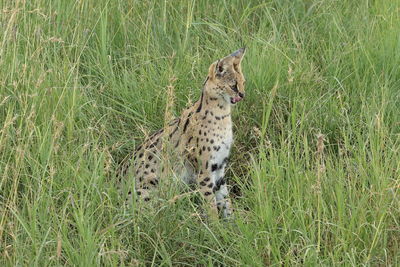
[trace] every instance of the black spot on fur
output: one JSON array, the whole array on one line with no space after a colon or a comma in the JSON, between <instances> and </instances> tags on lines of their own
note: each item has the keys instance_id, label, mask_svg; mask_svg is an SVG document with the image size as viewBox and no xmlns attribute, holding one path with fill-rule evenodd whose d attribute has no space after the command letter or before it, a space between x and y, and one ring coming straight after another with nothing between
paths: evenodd
<instances>
[{"instance_id":1,"label":"black spot on fur","mask_svg":"<svg viewBox=\"0 0 400 267\"><path fill-rule=\"evenodd\" d=\"M212 138L210 142L211 142L212 145L214 142L214 140Z\"/></svg>"},{"instance_id":2,"label":"black spot on fur","mask_svg":"<svg viewBox=\"0 0 400 267\"><path fill-rule=\"evenodd\" d=\"M221 120L221 117L217 116L214 117L218 120Z\"/></svg>"},{"instance_id":3,"label":"black spot on fur","mask_svg":"<svg viewBox=\"0 0 400 267\"><path fill-rule=\"evenodd\" d=\"M209 183L207 187L209 188L213 188L214 184L212 183L210 183L210 185Z\"/></svg>"},{"instance_id":4,"label":"black spot on fur","mask_svg":"<svg viewBox=\"0 0 400 267\"><path fill-rule=\"evenodd\" d=\"M206 177L203 181L207 182L210 181L210 177Z\"/></svg>"},{"instance_id":5,"label":"black spot on fur","mask_svg":"<svg viewBox=\"0 0 400 267\"><path fill-rule=\"evenodd\" d=\"M226 181L224 177L221 177L216 183L216 185L215 190L218 191L219 191L221 186L226 184Z\"/></svg>"},{"instance_id":6,"label":"black spot on fur","mask_svg":"<svg viewBox=\"0 0 400 267\"><path fill-rule=\"evenodd\" d=\"M142 158L143 157L143 153L140 153L139 156L139 158Z\"/></svg>"},{"instance_id":7,"label":"black spot on fur","mask_svg":"<svg viewBox=\"0 0 400 267\"><path fill-rule=\"evenodd\" d=\"M135 152L138 152L142 147L142 145L139 145L135 150Z\"/></svg>"},{"instance_id":8,"label":"black spot on fur","mask_svg":"<svg viewBox=\"0 0 400 267\"><path fill-rule=\"evenodd\" d=\"M151 155L150 155L148 156L148 160L150 160L154 157Z\"/></svg>"},{"instance_id":9,"label":"black spot on fur","mask_svg":"<svg viewBox=\"0 0 400 267\"><path fill-rule=\"evenodd\" d=\"M148 150L149 149L154 147L158 144L159 140L160 139L156 139L155 141L148 146Z\"/></svg>"},{"instance_id":10,"label":"black spot on fur","mask_svg":"<svg viewBox=\"0 0 400 267\"><path fill-rule=\"evenodd\" d=\"M170 126L172 126L176 124L179 124L180 120L180 118L177 118L175 119L168 124Z\"/></svg>"},{"instance_id":11,"label":"black spot on fur","mask_svg":"<svg viewBox=\"0 0 400 267\"><path fill-rule=\"evenodd\" d=\"M147 202L151 199L149 197L145 197L144 200L146 202Z\"/></svg>"},{"instance_id":12,"label":"black spot on fur","mask_svg":"<svg viewBox=\"0 0 400 267\"><path fill-rule=\"evenodd\" d=\"M157 135L161 134L162 132L163 134L164 129L161 129L159 130L154 133L149 137L150 139L156 136Z\"/></svg>"},{"instance_id":13,"label":"black spot on fur","mask_svg":"<svg viewBox=\"0 0 400 267\"><path fill-rule=\"evenodd\" d=\"M206 196L208 196L212 194L212 193L208 191L203 194Z\"/></svg>"},{"instance_id":14,"label":"black spot on fur","mask_svg":"<svg viewBox=\"0 0 400 267\"><path fill-rule=\"evenodd\" d=\"M201 181L200 184L202 186L206 186L206 183L203 181Z\"/></svg>"},{"instance_id":15,"label":"black spot on fur","mask_svg":"<svg viewBox=\"0 0 400 267\"><path fill-rule=\"evenodd\" d=\"M171 138L175 133L178 129L179 127L178 126L173 130L174 131L169 134L169 138Z\"/></svg>"},{"instance_id":16,"label":"black spot on fur","mask_svg":"<svg viewBox=\"0 0 400 267\"><path fill-rule=\"evenodd\" d=\"M204 94L204 92L202 92L200 103L196 111L197 113L201 111L202 107L203 100Z\"/></svg>"},{"instance_id":17,"label":"black spot on fur","mask_svg":"<svg viewBox=\"0 0 400 267\"><path fill-rule=\"evenodd\" d=\"M218 169L218 165L216 164L212 164L211 169L212 172L216 171Z\"/></svg>"},{"instance_id":18,"label":"black spot on fur","mask_svg":"<svg viewBox=\"0 0 400 267\"><path fill-rule=\"evenodd\" d=\"M184 125L183 132L184 134L186 132L187 128L188 125L190 120L189 121L189 117L188 117Z\"/></svg>"},{"instance_id":19,"label":"black spot on fur","mask_svg":"<svg viewBox=\"0 0 400 267\"><path fill-rule=\"evenodd\" d=\"M151 165L147 164L145 166L146 169L150 167L149 166Z\"/></svg>"},{"instance_id":20,"label":"black spot on fur","mask_svg":"<svg viewBox=\"0 0 400 267\"><path fill-rule=\"evenodd\" d=\"M188 139L188 143L190 143L193 138L193 136L192 136Z\"/></svg>"},{"instance_id":21,"label":"black spot on fur","mask_svg":"<svg viewBox=\"0 0 400 267\"><path fill-rule=\"evenodd\" d=\"M137 191L137 195L141 196L140 195L143 193L141 191Z\"/></svg>"}]
</instances>

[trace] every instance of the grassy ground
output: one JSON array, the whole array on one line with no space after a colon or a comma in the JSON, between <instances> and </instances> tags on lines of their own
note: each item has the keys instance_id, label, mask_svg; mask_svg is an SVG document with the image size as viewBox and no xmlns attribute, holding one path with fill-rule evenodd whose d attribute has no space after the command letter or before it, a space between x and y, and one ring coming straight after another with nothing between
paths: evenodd
<instances>
[{"instance_id":1,"label":"grassy ground","mask_svg":"<svg viewBox=\"0 0 400 267\"><path fill-rule=\"evenodd\" d=\"M400 265L400 89L400 0L354 0L184 1L119 1L15 0L1 2L0 30L0 265L36 266L59 265L97 266L186 266L340 265ZM205 223L198 219L195 196L185 194L173 204L167 200L180 193L169 189L154 207L145 212L136 207L123 208L116 184L115 174L119 162L147 133L162 127L167 100L167 87L174 90L173 114L177 115L187 104L197 99L209 64L244 45L248 48L243 67L247 80L247 97L234 110L235 140L229 172L229 183L235 193L235 218L233 222Z\"/></svg>"}]
</instances>

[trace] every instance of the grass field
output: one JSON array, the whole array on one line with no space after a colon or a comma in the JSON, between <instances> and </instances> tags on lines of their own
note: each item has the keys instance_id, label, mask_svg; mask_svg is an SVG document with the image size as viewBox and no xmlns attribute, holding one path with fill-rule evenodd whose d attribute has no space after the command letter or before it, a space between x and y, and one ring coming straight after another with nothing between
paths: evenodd
<instances>
[{"instance_id":1,"label":"grass field","mask_svg":"<svg viewBox=\"0 0 400 267\"><path fill-rule=\"evenodd\" d=\"M400 0L311 0L225 1L43 0L1 1L0 30L0 266L277 266L400 265ZM230 222L203 222L200 218L195 194L183 194L173 204L170 200L181 191L173 189L160 191L160 200L146 211L136 206L124 207L116 184L116 171L119 163L147 134L163 126L167 102L173 103L171 112L176 115L199 96L210 63L243 46L248 49L242 66L247 79L246 99L238 104L233 112L235 143L228 172L228 183L234 193L235 219ZM174 93L168 96L167 87Z\"/></svg>"}]
</instances>

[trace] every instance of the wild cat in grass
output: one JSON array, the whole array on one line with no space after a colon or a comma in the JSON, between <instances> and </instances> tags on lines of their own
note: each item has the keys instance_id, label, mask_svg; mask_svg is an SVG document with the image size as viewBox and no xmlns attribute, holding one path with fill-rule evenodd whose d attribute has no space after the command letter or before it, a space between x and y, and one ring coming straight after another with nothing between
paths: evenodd
<instances>
[{"instance_id":1,"label":"wild cat in grass","mask_svg":"<svg viewBox=\"0 0 400 267\"><path fill-rule=\"evenodd\" d=\"M177 118L145 140L134 152L133 164L124 164L122 172L127 179L135 179L135 190L139 200L150 201L150 193L159 183L160 179L167 176L163 175L164 171L162 152L166 144L171 148L172 152L182 164L174 164L173 170L184 182L197 184L202 195L209 205L210 215L217 218L219 212L222 217L229 217L232 213L231 202L229 198L225 175L225 170L233 140L231 113L232 106L243 99L245 95L244 89L245 79L240 66L246 49L242 48L210 65L208 75L204 83L200 99L193 105L182 112L181 116ZM131 190L127 194L132 195Z\"/></svg>"}]
</instances>

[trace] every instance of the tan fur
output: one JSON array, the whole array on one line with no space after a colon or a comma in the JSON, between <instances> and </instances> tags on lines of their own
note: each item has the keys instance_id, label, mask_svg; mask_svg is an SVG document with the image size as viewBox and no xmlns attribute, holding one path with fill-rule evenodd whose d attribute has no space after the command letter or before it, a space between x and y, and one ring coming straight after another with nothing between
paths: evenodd
<instances>
[{"instance_id":1,"label":"tan fur","mask_svg":"<svg viewBox=\"0 0 400 267\"><path fill-rule=\"evenodd\" d=\"M138 147L134 155L134 165L125 170L129 178L136 178L135 189L140 198L146 201L150 199L149 191L156 186L163 175L161 152L167 145L184 164L175 164L174 172L180 173L185 182L194 182L199 186L199 190L210 205L210 212L214 217L217 213L217 207L225 218L232 212L224 175L225 168L233 140L231 116L231 99L237 100L244 96L244 84L245 80L241 68L241 61L246 50L242 48L230 55L210 65L208 76L203 88L201 97L193 106L183 111L180 117L174 120L165 127L148 138L142 145Z\"/></svg>"}]
</instances>

